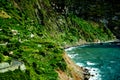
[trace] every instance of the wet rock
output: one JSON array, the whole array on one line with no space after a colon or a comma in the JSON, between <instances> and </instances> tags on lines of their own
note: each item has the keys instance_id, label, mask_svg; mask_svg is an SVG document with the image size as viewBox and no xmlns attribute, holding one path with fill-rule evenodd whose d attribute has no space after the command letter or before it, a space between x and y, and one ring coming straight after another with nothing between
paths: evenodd
<instances>
[{"instance_id":1,"label":"wet rock","mask_svg":"<svg viewBox=\"0 0 120 80\"><path fill-rule=\"evenodd\" d=\"M89 80L90 76L89 70L85 68L84 71L84 80Z\"/></svg>"}]
</instances>

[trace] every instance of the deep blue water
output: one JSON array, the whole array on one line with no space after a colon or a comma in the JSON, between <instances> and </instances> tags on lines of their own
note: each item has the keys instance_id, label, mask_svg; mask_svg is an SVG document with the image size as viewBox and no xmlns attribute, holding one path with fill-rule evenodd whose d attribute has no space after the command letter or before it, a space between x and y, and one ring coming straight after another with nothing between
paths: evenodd
<instances>
[{"instance_id":1,"label":"deep blue water","mask_svg":"<svg viewBox=\"0 0 120 80\"><path fill-rule=\"evenodd\" d=\"M73 47L66 49L66 51L68 54L73 60L77 65L85 67L91 71L88 71L92 74L90 75L94 75L93 77L91 76L92 77L88 80L120 80L120 43L106 43L102 44L97 44L85 45L74 47Z\"/></svg>"}]
</instances>

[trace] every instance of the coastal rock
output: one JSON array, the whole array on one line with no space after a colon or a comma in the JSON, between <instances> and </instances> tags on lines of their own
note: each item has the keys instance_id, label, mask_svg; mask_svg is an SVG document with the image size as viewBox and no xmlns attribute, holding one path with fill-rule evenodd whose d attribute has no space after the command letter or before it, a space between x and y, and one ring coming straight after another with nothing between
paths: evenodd
<instances>
[{"instance_id":1,"label":"coastal rock","mask_svg":"<svg viewBox=\"0 0 120 80\"><path fill-rule=\"evenodd\" d=\"M77 66L68 56L65 52L63 55L63 57L64 59L67 64L67 71L65 72L61 70L56 70L57 74L58 72L59 80L88 80L89 76L90 75L85 75L84 72L85 74L84 70L85 71L82 67ZM86 74L87 74L87 73L86 72Z\"/></svg>"}]
</instances>

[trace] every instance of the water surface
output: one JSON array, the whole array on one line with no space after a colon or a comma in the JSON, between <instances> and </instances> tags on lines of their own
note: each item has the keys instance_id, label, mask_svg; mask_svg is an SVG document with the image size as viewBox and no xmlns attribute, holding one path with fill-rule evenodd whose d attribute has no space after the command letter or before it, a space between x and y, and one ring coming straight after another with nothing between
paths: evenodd
<instances>
[{"instance_id":1,"label":"water surface","mask_svg":"<svg viewBox=\"0 0 120 80\"><path fill-rule=\"evenodd\" d=\"M74 60L77 65L85 67L91 71L88 71L92 74L90 75L95 75L88 80L120 80L120 43L101 43L99 44L83 45L81 46L73 47L66 49L66 51L70 57Z\"/></svg>"}]
</instances>

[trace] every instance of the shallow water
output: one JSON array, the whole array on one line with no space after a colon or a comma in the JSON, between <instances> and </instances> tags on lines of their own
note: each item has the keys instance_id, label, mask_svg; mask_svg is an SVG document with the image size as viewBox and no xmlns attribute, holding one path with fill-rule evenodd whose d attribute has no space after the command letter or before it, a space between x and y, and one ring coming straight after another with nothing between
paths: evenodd
<instances>
[{"instance_id":1,"label":"shallow water","mask_svg":"<svg viewBox=\"0 0 120 80\"><path fill-rule=\"evenodd\" d=\"M68 56L70 56L77 65L85 67L91 71L88 72L92 73L90 74L95 76L91 76L89 80L120 80L120 44L118 43L105 43L103 44L96 44L86 45L74 47L66 49L67 54L68 52Z\"/></svg>"}]
</instances>

